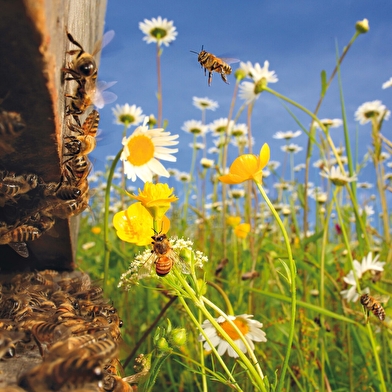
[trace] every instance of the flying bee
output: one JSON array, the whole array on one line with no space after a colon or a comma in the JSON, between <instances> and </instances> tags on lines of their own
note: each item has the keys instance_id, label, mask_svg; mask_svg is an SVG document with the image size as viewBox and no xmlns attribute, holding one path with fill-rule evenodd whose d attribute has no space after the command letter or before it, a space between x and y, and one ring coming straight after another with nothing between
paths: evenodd
<instances>
[{"instance_id":1,"label":"flying bee","mask_svg":"<svg viewBox=\"0 0 392 392\"><path fill-rule=\"evenodd\" d=\"M387 302L388 299L383 297L379 299L369 295L368 293L365 293L361 295L360 300L361 304L366 308L368 312L371 311L375 316L379 318L380 322L385 320L385 313L384 309L380 303L381 302Z\"/></svg>"},{"instance_id":2,"label":"flying bee","mask_svg":"<svg viewBox=\"0 0 392 392\"><path fill-rule=\"evenodd\" d=\"M153 239L152 244L153 248L151 251L151 255L144 264L141 268L139 275L142 277L151 275L152 264L155 264L155 270L157 275L161 277L165 276L171 271L172 267L176 264L184 274L189 274L189 267L179 256L176 252L174 252L168 239L166 234L162 233L157 233L151 237Z\"/></svg>"},{"instance_id":3,"label":"flying bee","mask_svg":"<svg viewBox=\"0 0 392 392\"><path fill-rule=\"evenodd\" d=\"M228 85L227 76L225 75L231 75L232 69L229 63L235 63L239 61L238 59L226 58L220 58L216 56L211 53L204 51L203 46L200 52L191 51L192 53L196 53L198 56L198 61L204 69L205 75L207 71L209 72L208 81L208 86L211 86L212 78L212 73L216 72L220 74L223 81Z\"/></svg>"}]
</instances>

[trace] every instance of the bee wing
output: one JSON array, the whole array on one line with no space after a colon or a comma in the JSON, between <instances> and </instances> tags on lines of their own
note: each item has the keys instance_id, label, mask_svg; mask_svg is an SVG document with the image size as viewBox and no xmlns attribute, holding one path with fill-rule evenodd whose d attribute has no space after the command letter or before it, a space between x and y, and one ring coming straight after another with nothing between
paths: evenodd
<instances>
[{"instance_id":1,"label":"bee wing","mask_svg":"<svg viewBox=\"0 0 392 392\"><path fill-rule=\"evenodd\" d=\"M8 243L9 246L17 253L22 257L27 258L29 257L29 252L27 246L28 245L24 242L14 242L12 243Z\"/></svg>"},{"instance_id":2,"label":"bee wing","mask_svg":"<svg viewBox=\"0 0 392 392\"><path fill-rule=\"evenodd\" d=\"M154 270L154 264L156 260L157 257L156 254L152 253L150 257L147 260L140 268L138 272L139 279L140 278L151 277Z\"/></svg>"},{"instance_id":3,"label":"bee wing","mask_svg":"<svg viewBox=\"0 0 392 392\"><path fill-rule=\"evenodd\" d=\"M113 30L109 30L103 35L102 39L98 40L94 46L93 53L92 51L92 56L94 56L101 50L111 42L115 35L115 31Z\"/></svg>"},{"instance_id":4,"label":"bee wing","mask_svg":"<svg viewBox=\"0 0 392 392\"><path fill-rule=\"evenodd\" d=\"M168 255L168 257L170 257L173 262L173 265L180 269L181 272L185 274L190 274L190 268L189 264L184 261L177 253L172 250Z\"/></svg>"},{"instance_id":5,"label":"bee wing","mask_svg":"<svg viewBox=\"0 0 392 392\"><path fill-rule=\"evenodd\" d=\"M98 109L102 109L106 104L109 104L115 102L117 98L117 95L111 92L105 91L103 90L106 90L111 87L115 84L117 83L117 81L109 82L102 81L98 81L97 84L96 91L94 97L94 104Z\"/></svg>"},{"instance_id":6,"label":"bee wing","mask_svg":"<svg viewBox=\"0 0 392 392\"><path fill-rule=\"evenodd\" d=\"M235 58L230 58L222 57L221 60L222 60L228 64L231 64L240 62L240 60Z\"/></svg>"}]
</instances>

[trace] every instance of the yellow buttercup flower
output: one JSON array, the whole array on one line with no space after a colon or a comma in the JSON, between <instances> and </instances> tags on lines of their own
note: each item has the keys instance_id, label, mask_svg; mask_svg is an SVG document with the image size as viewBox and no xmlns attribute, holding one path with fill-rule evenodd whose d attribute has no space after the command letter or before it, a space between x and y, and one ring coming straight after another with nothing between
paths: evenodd
<instances>
[{"instance_id":1,"label":"yellow buttercup flower","mask_svg":"<svg viewBox=\"0 0 392 392\"><path fill-rule=\"evenodd\" d=\"M161 220L171 205L171 203L176 201L179 199L173 195L174 188L169 188L168 184L157 183L159 184L154 184L150 182L146 182L142 191L139 187L139 195L130 194L128 195L132 198L139 201L148 211L155 220Z\"/></svg>"},{"instance_id":2,"label":"yellow buttercup flower","mask_svg":"<svg viewBox=\"0 0 392 392\"><path fill-rule=\"evenodd\" d=\"M234 228L234 232L237 238L241 238L242 239L246 238L249 232L250 232L250 228L251 228L249 223L241 223Z\"/></svg>"},{"instance_id":3,"label":"yellow buttercup flower","mask_svg":"<svg viewBox=\"0 0 392 392\"><path fill-rule=\"evenodd\" d=\"M236 158L232 164L229 170L229 174L225 175L219 177L219 180L224 183L231 184L236 184L241 183L247 180L253 180L256 182L261 184L262 180L262 169L266 166L269 161L270 157L270 150L268 144L265 143L262 147L260 151L260 155L256 156L252 154L244 154Z\"/></svg>"},{"instance_id":4,"label":"yellow buttercup flower","mask_svg":"<svg viewBox=\"0 0 392 392\"><path fill-rule=\"evenodd\" d=\"M91 228L91 232L94 234L100 234L101 232L101 228L99 226L95 226Z\"/></svg>"},{"instance_id":5,"label":"yellow buttercup flower","mask_svg":"<svg viewBox=\"0 0 392 392\"><path fill-rule=\"evenodd\" d=\"M237 216L230 216L228 217L227 217L226 221L229 226L235 227L239 225L241 221L241 217Z\"/></svg>"},{"instance_id":6,"label":"yellow buttercup flower","mask_svg":"<svg viewBox=\"0 0 392 392\"><path fill-rule=\"evenodd\" d=\"M147 209L143 207L142 202L132 204L127 210L116 213L113 218L113 225L117 231L117 235L121 240L135 244L139 246L143 246L151 244L151 238L154 234L153 227L153 219ZM165 233L169 230L170 225L170 221L167 217L163 217L162 224L162 232Z\"/></svg>"}]
</instances>

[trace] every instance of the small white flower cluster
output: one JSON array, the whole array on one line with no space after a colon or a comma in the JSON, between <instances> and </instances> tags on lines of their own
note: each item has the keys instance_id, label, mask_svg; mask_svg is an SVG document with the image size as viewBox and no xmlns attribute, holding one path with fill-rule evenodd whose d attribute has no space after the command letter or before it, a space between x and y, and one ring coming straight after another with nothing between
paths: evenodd
<instances>
[{"instance_id":1,"label":"small white flower cluster","mask_svg":"<svg viewBox=\"0 0 392 392\"><path fill-rule=\"evenodd\" d=\"M356 275L359 281L364 275L368 271L373 272L381 272L385 269L383 267L385 263L378 261L379 255L377 255L373 260L372 252L369 252L367 256L363 257L362 263L356 260L353 262ZM356 302L360 295L357 291L355 278L354 275L354 271L351 269L347 276L343 278L346 283L352 286L347 289L340 292L340 293L347 301Z\"/></svg>"}]
</instances>

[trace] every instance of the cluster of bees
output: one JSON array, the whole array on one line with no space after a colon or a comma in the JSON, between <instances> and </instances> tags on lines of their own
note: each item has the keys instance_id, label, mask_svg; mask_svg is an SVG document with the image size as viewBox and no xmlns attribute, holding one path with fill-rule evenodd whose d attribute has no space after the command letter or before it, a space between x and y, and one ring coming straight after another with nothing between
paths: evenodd
<instances>
[{"instance_id":1,"label":"cluster of bees","mask_svg":"<svg viewBox=\"0 0 392 392\"><path fill-rule=\"evenodd\" d=\"M0 297L0 359L10 361L23 351L37 349L42 357L42 362L30 369L17 375L19 386L28 391L54 391L70 389L93 383L96 391L131 391L129 385L116 375L116 358L122 322L112 304L102 298L102 289L92 284L88 275L78 271L61 273L49 270L44 271L2 276L0 282L1 286Z\"/></svg>"},{"instance_id":2,"label":"cluster of bees","mask_svg":"<svg viewBox=\"0 0 392 392\"><path fill-rule=\"evenodd\" d=\"M94 56L100 49L94 49L92 54L86 53L81 45L67 31L67 36L70 42L79 48L66 52L73 57L63 71L65 81L72 81L77 84L72 94L67 94L66 117L67 132L63 139L63 159L59 181L47 182L35 173L17 173L4 170L0 170L0 224L0 245L9 244L21 257L28 257L29 253L26 242L33 241L52 228L56 218L64 219L79 214L88 207L89 189L87 177L91 169L91 164L87 156L96 146L96 138L99 121L99 114L97 110L93 109L82 123L80 118L90 106L102 99L102 95L97 88L97 67ZM2 137L1 147L11 152L12 147L9 141L19 137L26 126L19 114L15 112L0 111L0 133ZM109 35L109 39L114 36L112 30ZM98 42L96 48L102 45ZM97 107L104 106L98 103Z\"/></svg>"}]
</instances>

